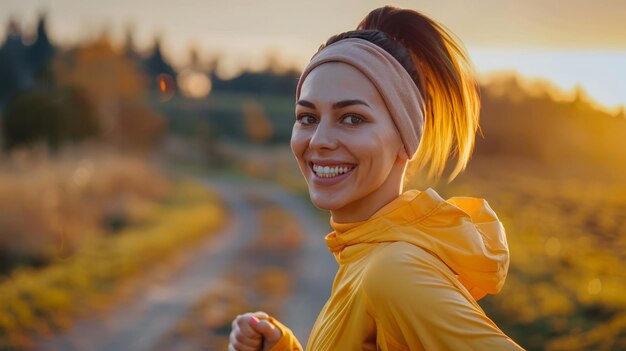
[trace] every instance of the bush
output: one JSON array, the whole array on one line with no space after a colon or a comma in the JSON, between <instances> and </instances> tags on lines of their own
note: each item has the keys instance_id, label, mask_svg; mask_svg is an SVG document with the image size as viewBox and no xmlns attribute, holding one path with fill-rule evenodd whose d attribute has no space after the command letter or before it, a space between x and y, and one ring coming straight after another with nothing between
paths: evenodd
<instances>
[{"instance_id":1,"label":"bush","mask_svg":"<svg viewBox=\"0 0 626 351\"><path fill-rule=\"evenodd\" d=\"M97 113L95 105L85 92L75 87L68 86L50 91L37 91L29 92L18 95L8 102L3 120L3 125L1 129L4 134L4 146L9 149L42 141L48 144L54 150L64 143L71 141L78 141L99 134L99 127Z\"/></svg>"}]
</instances>

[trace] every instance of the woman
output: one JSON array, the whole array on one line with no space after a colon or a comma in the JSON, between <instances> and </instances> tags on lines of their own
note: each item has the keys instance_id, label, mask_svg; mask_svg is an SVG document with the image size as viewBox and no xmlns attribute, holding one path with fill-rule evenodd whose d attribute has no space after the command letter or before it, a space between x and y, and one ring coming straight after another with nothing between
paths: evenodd
<instances>
[{"instance_id":1,"label":"woman","mask_svg":"<svg viewBox=\"0 0 626 351\"><path fill-rule=\"evenodd\" d=\"M324 238L339 265L330 297L317 318L305 350L523 350L488 318L476 301L488 294L496 294L502 289L508 269L509 254L504 227L484 198L455 197L445 200L433 189L403 191L403 180L409 160L428 172L429 178L441 177L448 156L454 145L459 158L448 183L464 169L471 155L479 114L478 93L466 55L461 48L439 24L415 11L386 6L370 12L356 30L333 36L315 54L300 77L296 93L296 121L292 131L291 147L307 183L312 202L318 207L330 211L332 231ZM303 350L290 328L261 311L239 315L233 322L229 350Z\"/></svg>"}]
</instances>

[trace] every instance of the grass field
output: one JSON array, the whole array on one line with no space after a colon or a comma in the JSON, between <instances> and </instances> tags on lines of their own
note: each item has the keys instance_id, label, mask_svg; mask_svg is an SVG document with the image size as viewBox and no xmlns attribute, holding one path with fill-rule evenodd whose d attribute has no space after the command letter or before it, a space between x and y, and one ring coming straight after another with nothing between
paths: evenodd
<instances>
[{"instance_id":1,"label":"grass field","mask_svg":"<svg viewBox=\"0 0 626 351\"><path fill-rule=\"evenodd\" d=\"M486 198L503 222L506 229L511 258L511 263L506 284L500 294L479 301L489 316L509 335L529 350L626 350L626 274L626 183L596 178L570 176L554 177L546 176L542 167L531 163L508 167L488 158L478 158L469 170L448 186L440 186L438 190L447 196L477 196Z\"/></svg>"},{"instance_id":2,"label":"grass field","mask_svg":"<svg viewBox=\"0 0 626 351\"><path fill-rule=\"evenodd\" d=\"M89 161L68 157L62 160L12 161L12 168L5 168L1 175L0 207L9 211L13 216L3 216L4 249L15 242L12 238L25 236L33 246L21 245L21 255L39 257L41 261L38 265L29 264L34 260L12 261L12 267L0 280L0 350L28 349L33 346L31 337L68 328L75 317L91 313L96 309L115 303L116 293L127 279L142 275L147 268L167 264L170 256L191 247L200 239L213 232L224 222L225 213L218 198L203 186L190 181L167 179L143 162L109 154L89 159L99 161L88 166L94 174L80 186L76 184L77 176ZM135 197L132 206L122 206L117 202L118 217L125 220L112 228L94 218L105 218L107 206L98 207L122 196ZM55 218L62 227L70 225L73 219L82 220L65 238L74 245L63 250L63 237L55 236L54 227L40 226L34 227L32 221L40 221L45 224L48 218ZM37 207L36 191L59 191L57 208ZM25 170L41 172L29 176ZM86 212L94 217L81 218Z\"/></svg>"}]
</instances>

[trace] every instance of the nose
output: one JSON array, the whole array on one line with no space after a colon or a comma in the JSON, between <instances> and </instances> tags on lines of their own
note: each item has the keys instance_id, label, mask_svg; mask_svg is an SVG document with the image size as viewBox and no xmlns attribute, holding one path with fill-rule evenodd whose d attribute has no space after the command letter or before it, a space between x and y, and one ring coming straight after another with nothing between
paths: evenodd
<instances>
[{"instance_id":1,"label":"nose","mask_svg":"<svg viewBox=\"0 0 626 351\"><path fill-rule=\"evenodd\" d=\"M309 148L318 150L327 149L331 150L337 148L337 139L335 135L335 131L331 122L330 118L322 118L311 137L309 144Z\"/></svg>"}]
</instances>

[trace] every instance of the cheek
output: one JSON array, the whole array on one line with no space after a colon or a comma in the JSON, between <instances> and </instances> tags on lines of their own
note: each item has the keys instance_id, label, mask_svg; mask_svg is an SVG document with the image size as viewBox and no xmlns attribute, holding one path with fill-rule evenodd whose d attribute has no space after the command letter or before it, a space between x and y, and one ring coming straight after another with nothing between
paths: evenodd
<instances>
[{"instance_id":1,"label":"cheek","mask_svg":"<svg viewBox=\"0 0 626 351\"><path fill-rule=\"evenodd\" d=\"M373 128L370 133L363 134L356 138L354 138L350 141L351 145L350 149L359 161L361 165L360 177L359 182L365 187L365 183L371 183L373 187L378 185L387 178L396 159L396 152L398 141L396 135L383 128Z\"/></svg>"},{"instance_id":2,"label":"cheek","mask_svg":"<svg viewBox=\"0 0 626 351\"><path fill-rule=\"evenodd\" d=\"M290 141L290 145L292 152L299 162L301 162L305 150L308 143L308 139L305 134L294 129Z\"/></svg>"},{"instance_id":3,"label":"cheek","mask_svg":"<svg viewBox=\"0 0 626 351\"><path fill-rule=\"evenodd\" d=\"M382 162L386 159L389 152L389 148L393 145L392 140L388 135L380 133L377 126L373 126L366 131L366 133L362 133L344 136L344 142L359 161L368 166L380 166Z\"/></svg>"}]
</instances>

